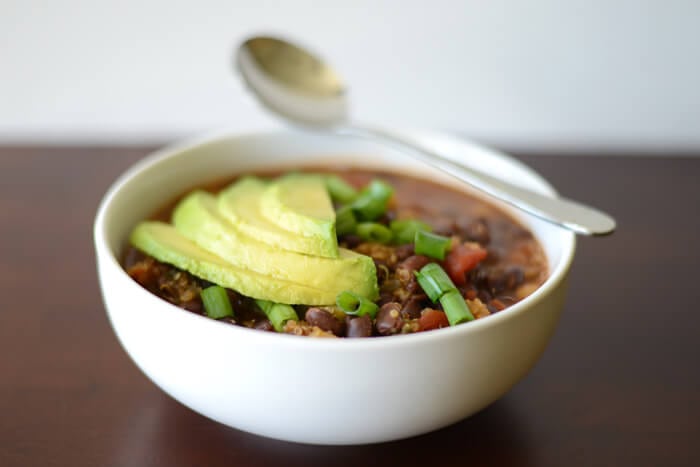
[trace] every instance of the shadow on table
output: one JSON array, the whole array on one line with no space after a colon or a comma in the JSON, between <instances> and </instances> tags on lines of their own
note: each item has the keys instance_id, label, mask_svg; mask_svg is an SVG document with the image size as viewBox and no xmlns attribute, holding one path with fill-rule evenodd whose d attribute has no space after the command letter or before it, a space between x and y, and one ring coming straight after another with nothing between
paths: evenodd
<instances>
[{"instance_id":1,"label":"shadow on table","mask_svg":"<svg viewBox=\"0 0 700 467\"><path fill-rule=\"evenodd\" d=\"M129 424L119 436L122 440L115 457L118 465L179 465L196 466L233 465L256 466L363 465L467 465L477 462L481 465L515 465L525 467L536 465L525 418L519 414L514 403L504 399L468 419L438 431L404 440L370 445L354 446L316 446L276 441L235 430L207 419L178 404L163 394L148 401L130 419Z\"/></svg>"}]
</instances>

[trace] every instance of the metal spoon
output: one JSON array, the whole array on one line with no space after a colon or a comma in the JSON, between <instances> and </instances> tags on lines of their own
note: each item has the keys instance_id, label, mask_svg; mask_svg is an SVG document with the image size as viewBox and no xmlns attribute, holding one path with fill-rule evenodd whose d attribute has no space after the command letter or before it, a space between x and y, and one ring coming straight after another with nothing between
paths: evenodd
<instances>
[{"instance_id":1,"label":"metal spoon","mask_svg":"<svg viewBox=\"0 0 700 467\"><path fill-rule=\"evenodd\" d=\"M429 165L447 173L493 197L547 221L583 235L603 235L612 233L616 226L615 219L600 211L570 200L545 196L513 185L494 177L456 163L427 148L396 134L377 128L357 125L349 122L345 87L333 69L317 57L298 46L278 38L268 37L254 37L241 44L236 54L236 64L247 85L262 103L269 109L294 123L377 140L394 146Z\"/></svg>"}]
</instances>

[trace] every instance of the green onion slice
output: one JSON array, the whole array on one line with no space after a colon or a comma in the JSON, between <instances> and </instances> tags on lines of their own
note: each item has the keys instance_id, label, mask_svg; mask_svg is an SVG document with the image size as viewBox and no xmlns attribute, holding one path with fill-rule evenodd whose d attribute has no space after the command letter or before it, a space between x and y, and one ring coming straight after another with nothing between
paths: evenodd
<instances>
[{"instance_id":1,"label":"green onion slice","mask_svg":"<svg viewBox=\"0 0 700 467\"><path fill-rule=\"evenodd\" d=\"M372 221L382 216L386 210L388 202L393 193L393 188L389 185L381 180L375 179L368 184L359 194L352 204L352 208L359 219L365 221Z\"/></svg>"},{"instance_id":2,"label":"green onion slice","mask_svg":"<svg viewBox=\"0 0 700 467\"><path fill-rule=\"evenodd\" d=\"M414 242L416 232L420 230L427 232L432 232L432 227L426 223L415 219L406 219L404 220L395 220L390 223L390 228L394 235L394 242L397 244L406 244Z\"/></svg>"},{"instance_id":3,"label":"green onion slice","mask_svg":"<svg viewBox=\"0 0 700 467\"><path fill-rule=\"evenodd\" d=\"M286 304L282 304L260 299L256 299L255 301L257 305L265 314L270 321L277 332L282 332L285 324L287 321L292 320L298 321L298 315L292 306Z\"/></svg>"},{"instance_id":4,"label":"green onion slice","mask_svg":"<svg viewBox=\"0 0 700 467\"><path fill-rule=\"evenodd\" d=\"M233 316L233 310L225 288L217 285L216 285L203 289L200 293L206 315L211 318L217 319L229 316Z\"/></svg>"},{"instance_id":5,"label":"green onion slice","mask_svg":"<svg viewBox=\"0 0 700 467\"><path fill-rule=\"evenodd\" d=\"M357 235L364 240L385 244L387 244L391 241L393 236L391 230L382 224L367 222L357 224L356 231Z\"/></svg>"},{"instance_id":6,"label":"green onion slice","mask_svg":"<svg viewBox=\"0 0 700 467\"><path fill-rule=\"evenodd\" d=\"M325 177L326 186L330 195L333 200L343 204L350 203L355 200L358 195L357 190L340 177L336 175L329 175Z\"/></svg>"},{"instance_id":7,"label":"green onion slice","mask_svg":"<svg viewBox=\"0 0 700 467\"><path fill-rule=\"evenodd\" d=\"M417 230L415 233L414 244L415 242L415 253L440 260L444 260L446 253L449 248L451 241L450 237L446 237L421 230Z\"/></svg>"},{"instance_id":8,"label":"green onion slice","mask_svg":"<svg viewBox=\"0 0 700 467\"><path fill-rule=\"evenodd\" d=\"M441 266L435 263L430 263L426 265L419 271L414 272L415 275L419 284L431 301L436 302L446 293L452 290L456 290L456 287Z\"/></svg>"},{"instance_id":9,"label":"green onion slice","mask_svg":"<svg viewBox=\"0 0 700 467\"><path fill-rule=\"evenodd\" d=\"M464 298L456 288L444 294L440 299L440 302L451 326L454 326L461 323L474 320L474 318Z\"/></svg>"},{"instance_id":10,"label":"green onion slice","mask_svg":"<svg viewBox=\"0 0 700 467\"><path fill-rule=\"evenodd\" d=\"M336 231L337 235L343 235L347 234L354 233L356 228L357 222L351 206L343 206L336 211Z\"/></svg>"},{"instance_id":11,"label":"green onion slice","mask_svg":"<svg viewBox=\"0 0 700 467\"><path fill-rule=\"evenodd\" d=\"M373 302L361 296L350 291L343 291L336 296L336 304L344 313L352 315L362 316L368 314L373 319L374 319L378 310L378 306Z\"/></svg>"}]
</instances>

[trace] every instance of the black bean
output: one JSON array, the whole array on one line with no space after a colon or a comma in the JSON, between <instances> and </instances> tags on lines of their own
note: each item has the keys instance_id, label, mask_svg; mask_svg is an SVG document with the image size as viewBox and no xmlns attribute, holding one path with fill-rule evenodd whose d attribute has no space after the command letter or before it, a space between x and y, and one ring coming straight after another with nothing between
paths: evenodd
<instances>
[{"instance_id":1,"label":"black bean","mask_svg":"<svg viewBox=\"0 0 700 467\"><path fill-rule=\"evenodd\" d=\"M412 295L416 293L420 293L420 287L414 273L411 271L398 269L397 272L397 277L399 280L401 285L393 291L393 296L396 297L396 301L405 302Z\"/></svg>"},{"instance_id":2,"label":"black bean","mask_svg":"<svg viewBox=\"0 0 700 467\"><path fill-rule=\"evenodd\" d=\"M380 296L377 302L380 306L386 303L392 302L394 299L393 291L389 292L384 292L380 293Z\"/></svg>"},{"instance_id":3,"label":"black bean","mask_svg":"<svg viewBox=\"0 0 700 467\"><path fill-rule=\"evenodd\" d=\"M514 290L524 282L525 274L523 268L518 266L513 266L508 269L509 281L507 285L509 290Z\"/></svg>"},{"instance_id":4,"label":"black bean","mask_svg":"<svg viewBox=\"0 0 700 467\"><path fill-rule=\"evenodd\" d=\"M271 332L275 330L271 322L267 319L263 319L263 320L256 321L254 325L254 329L263 331L267 331Z\"/></svg>"},{"instance_id":5,"label":"black bean","mask_svg":"<svg viewBox=\"0 0 700 467\"><path fill-rule=\"evenodd\" d=\"M423 294L411 296L404 304L400 312L402 317L410 319L415 319L420 318L421 312L426 306L425 301L427 297Z\"/></svg>"},{"instance_id":6,"label":"black bean","mask_svg":"<svg viewBox=\"0 0 700 467\"><path fill-rule=\"evenodd\" d=\"M376 317L375 324L377 331L380 335L392 335L400 332L404 322L401 316L400 312L402 308L401 304L394 302L390 302L381 307Z\"/></svg>"},{"instance_id":7,"label":"black bean","mask_svg":"<svg viewBox=\"0 0 700 467\"><path fill-rule=\"evenodd\" d=\"M451 217L439 217L432 220L431 223L433 228L433 232L437 234L447 236L451 236L455 234L457 230L457 226L453 218Z\"/></svg>"},{"instance_id":8,"label":"black bean","mask_svg":"<svg viewBox=\"0 0 700 467\"><path fill-rule=\"evenodd\" d=\"M396 211L392 210L387 210L383 215L378 218L375 222L380 223L385 225L389 225L392 221L396 219L397 215Z\"/></svg>"},{"instance_id":9,"label":"black bean","mask_svg":"<svg viewBox=\"0 0 700 467\"><path fill-rule=\"evenodd\" d=\"M252 299L245 297L227 289L227 294L233 309L236 314L245 313L249 315L252 313L253 317L260 316L265 316Z\"/></svg>"},{"instance_id":10,"label":"black bean","mask_svg":"<svg viewBox=\"0 0 700 467\"><path fill-rule=\"evenodd\" d=\"M479 265L469 273L469 281L473 284L478 287L488 287L489 270L481 265Z\"/></svg>"},{"instance_id":11,"label":"black bean","mask_svg":"<svg viewBox=\"0 0 700 467\"><path fill-rule=\"evenodd\" d=\"M491 294L488 290L482 289L480 291L479 289L477 296L481 301L485 303L489 302L492 298Z\"/></svg>"},{"instance_id":12,"label":"black bean","mask_svg":"<svg viewBox=\"0 0 700 467\"><path fill-rule=\"evenodd\" d=\"M480 243L482 245L487 245L491 240L489 227L486 219L482 218L468 221L460 218L457 222L461 236L466 240Z\"/></svg>"},{"instance_id":13,"label":"black bean","mask_svg":"<svg viewBox=\"0 0 700 467\"><path fill-rule=\"evenodd\" d=\"M346 335L348 338L367 337L372 336L372 321L369 315L364 315L360 317L355 317L347 316L346 321L347 328Z\"/></svg>"},{"instance_id":14,"label":"black bean","mask_svg":"<svg viewBox=\"0 0 700 467\"><path fill-rule=\"evenodd\" d=\"M398 264L397 269L399 268L408 270L411 274L415 271L420 269L424 266L432 261L431 259L426 256L420 255L414 255L408 257Z\"/></svg>"},{"instance_id":15,"label":"black bean","mask_svg":"<svg viewBox=\"0 0 700 467\"><path fill-rule=\"evenodd\" d=\"M305 316L306 321L313 326L316 326L325 331L330 332L337 336L342 336L344 333L344 324L333 316L333 315L326 310L320 308L312 307L307 310Z\"/></svg>"},{"instance_id":16,"label":"black bean","mask_svg":"<svg viewBox=\"0 0 700 467\"><path fill-rule=\"evenodd\" d=\"M238 293L230 289L226 289L226 293L228 297L231 304L237 303L240 301L240 297Z\"/></svg>"},{"instance_id":17,"label":"black bean","mask_svg":"<svg viewBox=\"0 0 700 467\"><path fill-rule=\"evenodd\" d=\"M494 269L489 272L488 277L488 286L492 293L497 294L503 291L509 290L513 290L523 283L524 279L524 272L522 268L518 266L512 266L504 269Z\"/></svg>"},{"instance_id":18,"label":"black bean","mask_svg":"<svg viewBox=\"0 0 700 467\"><path fill-rule=\"evenodd\" d=\"M401 245L395 248L395 253L398 261L402 261L408 258L409 256L414 255L414 246L415 245L412 243Z\"/></svg>"},{"instance_id":19,"label":"black bean","mask_svg":"<svg viewBox=\"0 0 700 467\"><path fill-rule=\"evenodd\" d=\"M410 276L408 281L404 287L408 294L412 295L419 292L420 288L420 286L415 275L411 271Z\"/></svg>"},{"instance_id":20,"label":"black bean","mask_svg":"<svg viewBox=\"0 0 700 467\"><path fill-rule=\"evenodd\" d=\"M398 265L396 272L397 278L401 281L402 285L403 291L399 290L395 291L394 296L400 297L400 301L406 300L410 295L419 292L419 285L415 276L414 271L418 270L427 264L432 261L432 260L425 256L419 255L414 255L407 258Z\"/></svg>"},{"instance_id":21,"label":"black bean","mask_svg":"<svg viewBox=\"0 0 700 467\"><path fill-rule=\"evenodd\" d=\"M356 247L363 242L362 238L357 235L353 234L347 234L339 238L339 243L345 244L347 248L351 249Z\"/></svg>"},{"instance_id":22,"label":"black bean","mask_svg":"<svg viewBox=\"0 0 700 467\"><path fill-rule=\"evenodd\" d=\"M218 321L223 322L229 324L236 325L237 323L235 319L231 317L226 317L218 319Z\"/></svg>"}]
</instances>

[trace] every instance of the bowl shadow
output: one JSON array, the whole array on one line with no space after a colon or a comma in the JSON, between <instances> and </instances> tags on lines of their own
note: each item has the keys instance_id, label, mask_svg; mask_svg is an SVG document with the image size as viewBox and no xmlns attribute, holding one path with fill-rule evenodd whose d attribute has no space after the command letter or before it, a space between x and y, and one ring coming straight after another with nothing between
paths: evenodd
<instances>
[{"instance_id":1,"label":"bowl shadow","mask_svg":"<svg viewBox=\"0 0 700 467\"><path fill-rule=\"evenodd\" d=\"M205 418L164 395L146 400L124 428L114 457L119 465L213 466L218 465L274 466L355 465L425 465L436 464L441 466L460 465L515 465L523 467L536 466L536 461L525 416L518 413L517 405L507 397L467 419L440 430L403 440L359 446L321 446L292 443L265 438L233 429ZM369 413L367 423L372 423Z\"/></svg>"}]
</instances>

